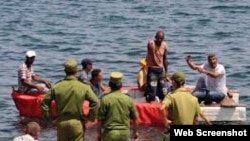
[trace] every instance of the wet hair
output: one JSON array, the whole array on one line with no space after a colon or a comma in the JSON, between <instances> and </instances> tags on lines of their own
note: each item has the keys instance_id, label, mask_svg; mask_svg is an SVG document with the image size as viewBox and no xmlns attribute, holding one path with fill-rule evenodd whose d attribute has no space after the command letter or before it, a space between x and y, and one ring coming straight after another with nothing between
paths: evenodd
<instances>
[{"instance_id":1,"label":"wet hair","mask_svg":"<svg viewBox=\"0 0 250 141\"><path fill-rule=\"evenodd\" d=\"M101 71L101 69L93 69L93 71L91 73L91 77L93 78L97 76L98 76Z\"/></svg>"},{"instance_id":2,"label":"wet hair","mask_svg":"<svg viewBox=\"0 0 250 141\"><path fill-rule=\"evenodd\" d=\"M32 121L33 122L29 122L26 126L25 132L26 134L30 134L32 136L37 136L37 135L41 130L41 129L40 125L36 122Z\"/></svg>"}]
</instances>

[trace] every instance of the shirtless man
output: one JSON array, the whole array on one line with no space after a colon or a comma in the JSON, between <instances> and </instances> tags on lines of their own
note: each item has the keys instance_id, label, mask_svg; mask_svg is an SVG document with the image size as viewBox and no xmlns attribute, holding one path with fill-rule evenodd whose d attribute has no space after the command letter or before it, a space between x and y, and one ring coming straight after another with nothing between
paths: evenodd
<instances>
[{"instance_id":1,"label":"shirtless man","mask_svg":"<svg viewBox=\"0 0 250 141\"><path fill-rule=\"evenodd\" d=\"M147 82L147 86L145 94L146 98L146 101L149 102L154 101L157 96L160 100L163 100L165 92L164 90L165 78L166 73L167 75L168 69L168 65L167 54L168 46L166 42L162 40L164 40L164 32L162 31L158 31L155 36L155 40L151 40L148 42L147 49L147 61L148 67Z\"/></svg>"}]
</instances>

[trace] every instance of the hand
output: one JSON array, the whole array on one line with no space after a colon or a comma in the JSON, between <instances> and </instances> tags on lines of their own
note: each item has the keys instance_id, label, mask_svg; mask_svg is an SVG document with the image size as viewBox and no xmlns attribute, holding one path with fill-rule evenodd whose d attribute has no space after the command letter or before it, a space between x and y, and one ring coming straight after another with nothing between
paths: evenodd
<instances>
[{"instance_id":1,"label":"hand","mask_svg":"<svg viewBox=\"0 0 250 141\"><path fill-rule=\"evenodd\" d=\"M136 131L137 132L133 132L132 138L135 140L138 139L139 135L140 134Z\"/></svg>"},{"instance_id":2,"label":"hand","mask_svg":"<svg viewBox=\"0 0 250 141\"><path fill-rule=\"evenodd\" d=\"M170 124L171 126L172 122L171 120L168 120L166 121L164 127L165 125L166 129L170 129Z\"/></svg>"},{"instance_id":3,"label":"hand","mask_svg":"<svg viewBox=\"0 0 250 141\"><path fill-rule=\"evenodd\" d=\"M53 124L57 123L58 119L59 118L56 118L52 120L52 122Z\"/></svg>"},{"instance_id":4,"label":"hand","mask_svg":"<svg viewBox=\"0 0 250 141\"><path fill-rule=\"evenodd\" d=\"M187 55L189 56L185 56L187 57L185 58L188 63L191 59L192 58L191 55Z\"/></svg>"},{"instance_id":5,"label":"hand","mask_svg":"<svg viewBox=\"0 0 250 141\"><path fill-rule=\"evenodd\" d=\"M44 87L37 85L36 84L36 89L40 92L44 92Z\"/></svg>"},{"instance_id":6,"label":"hand","mask_svg":"<svg viewBox=\"0 0 250 141\"><path fill-rule=\"evenodd\" d=\"M51 83L50 82L45 80L44 82L47 88L51 88Z\"/></svg>"}]
</instances>

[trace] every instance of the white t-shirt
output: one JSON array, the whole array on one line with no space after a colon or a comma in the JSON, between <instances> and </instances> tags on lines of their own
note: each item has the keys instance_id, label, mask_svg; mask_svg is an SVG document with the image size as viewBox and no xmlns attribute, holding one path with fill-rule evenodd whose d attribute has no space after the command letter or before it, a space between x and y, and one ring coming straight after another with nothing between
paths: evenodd
<instances>
[{"instance_id":1,"label":"white t-shirt","mask_svg":"<svg viewBox=\"0 0 250 141\"><path fill-rule=\"evenodd\" d=\"M15 137L13 141L37 141L39 140L35 140L31 135L27 134L21 136Z\"/></svg>"},{"instance_id":2,"label":"white t-shirt","mask_svg":"<svg viewBox=\"0 0 250 141\"><path fill-rule=\"evenodd\" d=\"M208 90L211 91L219 91L225 93L227 93L226 80L226 72L224 66L221 64L217 64L216 68L212 68L208 63L204 63L206 64L201 65L201 67L211 72L216 72L220 74L220 76L216 78L214 78L209 75L205 75L205 84Z\"/></svg>"}]
</instances>

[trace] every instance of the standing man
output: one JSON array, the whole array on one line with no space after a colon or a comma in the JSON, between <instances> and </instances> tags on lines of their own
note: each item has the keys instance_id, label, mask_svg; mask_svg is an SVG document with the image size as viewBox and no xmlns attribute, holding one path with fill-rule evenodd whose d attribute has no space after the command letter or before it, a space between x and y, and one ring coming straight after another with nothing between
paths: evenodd
<instances>
[{"instance_id":1,"label":"standing man","mask_svg":"<svg viewBox=\"0 0 250 141\"><path fill-rule=\"evenodd\" d=\"M204 104L211 104L212 102L216 102L218 103L222 101L227 93L228 90L226 86L226 73L225 69L223 65L218 63L218 59L216 55L214 54L209 54L207 58L208 62L201 65L197 65L191 60L191 56L186 56L186 61L188 65L191 69L196 70L201 73L202 73L202 75L197 82L196 86L193 92L192 93L198 98L199 102L205 101L204 102Z\"/></svg>"},{"instance_id":2,"label":"standing man","mask_svg":"<svg viewBox=\"0 0 250 141\"><path fill-rule=\"evenodd\" d=\"M198 124L198 117L200 113L201 113L199 104L197 98L190 93L185 87L184 89L185 79L185 74L182 72L177 72L172 75L172 82L173 92L165 97L160 108L160 112L162 116L164 123L165 127L169 130L170 126L170 124L181 125L189 125ZM168 141L169 139L169 134L168 132L164 138L164 141ZM166 116L165 109L167 108L169 113L169 117Z\"/></svg>"},{"instance_id":3,"label":"standing man","mask_svg":"<svg viewBox=\"0 0 250 141\"><path fill-rule=\"evenodd\" d=\"M138 131L137 127L138 125L137 121L138 115L136 111L135 106L131 97L121 92L122 82L122 73L118 72L112 72L110 76L109 86L111 87L111 92L107 94L104 95L101 100L101 103L98 114L98 126L97 124L98 141L127 141L129 140L130 130L130 119L132 119L133 129L134 130L132 136L135 139L137 139L139 134Z\"/></svg>"},{"instance_id":4,"label":"standing man","mask_svg":"<svg viewBox=\"0 0 250 141\"><path fill-rule=\"evenodd\" d=\"M148 68L147 83L146 94L145 92L147 102L150 102L155 100L156 96L161 100L163 100L165 91L164 92L165 76L168 71L168 64L167 55L168 47L167 43L163 41L164 39L164 32L162 31L158 31L155 36L155 40L151 40L148 42L147 49L147 62Z\"/></svg>"},{"instance_id":5,"label":"standing man","mask_svg":"<svg viewBox=\"0 0 250 141\"><path fill-rule=\"evenodd\" d=\"M51 85L48 81L41 78L37 75L34 73L33 66L32 66L35 59L36 55L35 51L30 50L26 52L26 59L24 63L19 67L18 74L18 82L19 88L18 86L18 91L28 94L44 93L45 92L49 90L47 89L51 87ZM35 83L32 81L35 81L39 83Z\"/></svg>"},{"instance_id":6,"label":"standing man","mask_svg":"<svg viewBox=\"0 0 250 141\"><path fill-rule=\"evenodd\" d=\"M96 117L98 105L98 99L92 90L89 85L84 84L78 81L76 77L77 69L77 62L73 59L69 59L64 63L66 76L65 78L54 85L47 93L42 103L42 108L46 119L51 119L50 107L52 100L55 100L56 106L56 111L58 115L57 126L57 141L84 141L85 123L87 120L94 121ZM89 100L89 106L90 108L89 115L85 117L83 110L83 104L85 100Z\"/></svg>"}]
</instances>

